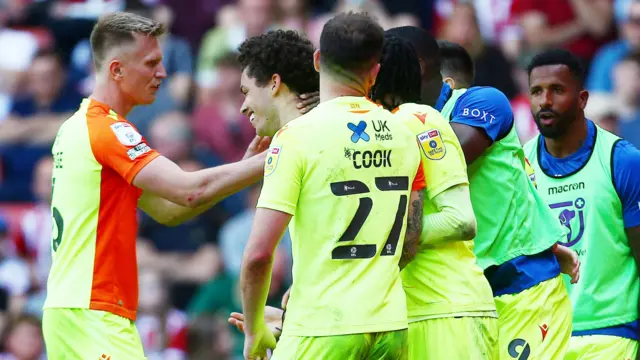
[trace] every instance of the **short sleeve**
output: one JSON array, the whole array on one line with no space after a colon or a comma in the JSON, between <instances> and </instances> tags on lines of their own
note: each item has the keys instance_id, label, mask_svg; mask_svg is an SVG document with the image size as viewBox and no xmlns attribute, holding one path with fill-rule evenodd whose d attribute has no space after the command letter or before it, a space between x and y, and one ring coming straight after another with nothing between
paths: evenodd
<instances>
[{"instance_id":1,"label":"short sleeve","mask_svg":"<svg viewBox=\"0 0 640 360\"><path fill-rule=\"evenodd\" d=\"M146 141L133 125L125 121L114 121L107 117L96 117L87 119L88 127L92 150L96 159L102 166L110 168L121 176L127 183L131 184L133 180L140 170L159 155L159 154L148 145Z\"/></svg>"},{"instance_id":2,"label":"short sleeve","mask_svg":"<svg viewBox=\"0 0 640 360\"><path fill-rule=\"evenodd\" d=\"M414 179L412 186L412 191L418 191L423 190L426 186L425 176L422 163L420 163L418 167L418 170Z\"/></svg>"},{"instance_id":3,"label":"short sleeve","mask_svg":"<svg viewBox=\"0 0 640 360\"><path fill-rule=\"evenodd\" d=\"M417 135L422 151L422 158L426 184L427 184L427 198L432 199L449 188L462 184L468 184L468 178L466 164L463 152L460 144L452 128L439 113L430 114L425 123L424 131Z\"/></svg>"},{"instance_id":4,"label":"short sleeve","mask_svg":"<svg viewBox=\"0 0 640 360\"><path fill-rule=\"evenodd\" d=\"M612 169L614 185L622 203L625 228L631 228L640 226L640 151L629 142L622 140L617 143L614 149Z\"/></svg>"},{"instance_id":5,"label":"short sleeve","mask_svg":"<svg viewBox=\"0 0 640 360\"><path fill-rule=\"evenodd\" d=\"M451 115L451 122L458 123L482 129L493 142L498 141L505 137L514 125L514 116L508 99L503 93L496 89L491 87L477 87L469 90L458 99Z\"/></svg>"},{"instance_id":6,"label":"short sleeve","mask_svg":"<svg viewBox=\"0 0 640 360\"><path fill-rule=\"evenodd\" d=\"M258 202L257 207L276 210L294 215L296 211L298 199L300 193L303 174L303 159L304 149L300 149L291 130L280 133L280 135L275 137L269 150L265 162L263 186Z\"/></svg>"}]
</instances>

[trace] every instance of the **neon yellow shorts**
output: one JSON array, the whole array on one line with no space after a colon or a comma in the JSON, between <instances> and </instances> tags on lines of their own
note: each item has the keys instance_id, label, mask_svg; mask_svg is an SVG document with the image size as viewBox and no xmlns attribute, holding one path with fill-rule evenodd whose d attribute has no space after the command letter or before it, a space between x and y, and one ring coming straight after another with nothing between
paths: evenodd
<instances>
[{"instance_id":1,"label":"neon yellow shorts","mask_svg":"<svg viewBox=\"0 0 640 360\"><path fill-rule=\"evenodd\" d=\"M592 335L588 336L577 336L571 338L569 349L564 359L567 360L603 360L618 359L625 360L630 359L632 360L636 358L636 354L638 350L638 342L634 340L612 336L600 335Z\"/></svg>"},{"instance_id":2,"label":"neon yellow shorts","mask_svg":"<svg viewBox=\"0 0 640 360\"><path fill-rule=\"evenodd\" d=\"M84 309L70 309L57 308L53 309L45 309L43 316L43 333L45 341L48 360L82 360L93 359L98 360L102 359L109 360L141 360L146 359L138 332L133 322L130 320L108 312Z\"/></svg>"},{"instance_id":3,"label":"neon yellow shorts","mask_svg":"<svg viewBox=\"0 0 640 360\"><path fill-rule=\"evenodd\" d=\"M520 293L500 296L495 298L496 306L499 317L499 342L501 359L562 359L568 350L572 327L572 306L562 279L560 276L541 283Z\"/></svg>"},{"instance_id":4,"label":"neon yellow shorts","mask_svg":"<svg viewBox=\"0 0 640 360\"><path fill-rule=\"evenodd\" d=\"M319 337L284 336L279 339L271 360L364 360L407 360L408 348L408 330L403 330L389 332Z\"/></svg>"},{"instance_id":5,"label":"neon yellow shorts","mask_svg":"<svg viewBox=\"0 0 640 360\"><path fill-rule=\"evenodd\" d=\"M432 319L409 323L409 360L431 360L454 359L477 360L489 360L498 359L498 319L487 317L450 317L444 318Z\"/></svg>"}]
</instances>

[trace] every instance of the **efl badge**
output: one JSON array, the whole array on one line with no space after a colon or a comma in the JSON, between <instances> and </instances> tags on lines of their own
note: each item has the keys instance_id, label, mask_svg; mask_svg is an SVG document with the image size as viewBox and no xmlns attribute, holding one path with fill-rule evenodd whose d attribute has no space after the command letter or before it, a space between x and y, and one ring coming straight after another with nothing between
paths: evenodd
<instances>
[{"instance_id":1,"label":"efl badge","mask_svg":"<svg viewBox=\"0 0 640 360\"><path fill-rule=\"evenodd\" d=\"M445 157L446 152L446 148L443 141L439 130L433 129L418 135L418 139L421 147L425 155L428 159L435 160L439 160Z\"/></svg>"},{"instance_id":2,"label":"efl badge","mask_svg":"<svg viewBox=\"0 0 640 360\"><path fill-rule=\"evenodd\" d=\"M275 170L276 169L281 151L281 147L279 146L277 147L273 147L273 148L269 150L269 153L266 159L265 165L264 174L265 177L271 175Z\"/></svg>"},{"instance_id":3,"label":"efl badge","mask_svg":"<svg viewBox=\"0 0 640 360\"><path fill-rule=\"evenodd\" d=\"M142 140L142 136L129 124L125 122L117 122L110 125L111 128L121 143L127 146L134 146L139 144Z\"/></svg>"}]
</instances>

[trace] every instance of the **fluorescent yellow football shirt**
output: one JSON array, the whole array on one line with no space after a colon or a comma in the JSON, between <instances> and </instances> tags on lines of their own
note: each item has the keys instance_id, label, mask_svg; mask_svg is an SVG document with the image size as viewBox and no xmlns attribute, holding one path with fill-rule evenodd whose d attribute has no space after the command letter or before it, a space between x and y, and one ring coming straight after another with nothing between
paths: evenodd
<instances>
[{"instance_id":1,"label":"fluorescent yellow football shirt","mask_svg":"<svg viewBox=\"0 0 640 360\"><path fill-rule=\"evenodd\" d=\"M325 336L392 331L408 328L406 302L400 276L399 265L406 228L408 204L411 191L425 188L421 176L420 151L414 135L392 114L363 97L340 97L323 103L309 113L291 122L275 135L266 161L264 183L257 207L281 211L293 215L290 225L293 257L293 286L288 304L283 336Z\"/></svg>"},{"instance_id":2,"label":"fluorescent yellow football shirt","mask_svg":"<svg viewBox=\"0 0 640 360\"><path fill-rule=\"evenodd\" d=\"M495 316L495 306L490 286L476 260L473 250L474 241L448 241L435 244L422 243L416 257L401 273L407 298L408 315L410 322L434 318L462 315ZM446 190L457 185L469 184L466 163L460 143L450 125L437 110L425 105L413 104L404 104L394 111L418 139L422 152L422 160L427 192L427 197L424 203L424 216L435 213L437 209L431 200Z\"/></svg>"}]
</instances>

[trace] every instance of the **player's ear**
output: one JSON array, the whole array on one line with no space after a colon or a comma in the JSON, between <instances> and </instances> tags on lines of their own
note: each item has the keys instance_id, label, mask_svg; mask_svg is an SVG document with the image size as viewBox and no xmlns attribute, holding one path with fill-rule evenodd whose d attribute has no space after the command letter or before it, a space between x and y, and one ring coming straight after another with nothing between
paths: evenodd
<instances>
[{"instance_id":1,"label":"player's ear","mask_svg":"<svg viewBox=\"0 0 640 360\"><path fill-rule=\"evenodd\" d=\"M115 59L108 64L109 74L111 78L117 81L118 81L122 80L123 74L123 69L122 64L119 60Z\"/></svg>"},{"instance_id":2,"label":"player's ear","mask_svg":"<svg viewBox=\"0 0 640 360\"><path fill-rule=\"evenodd\" d=\"M375 82L381 68L381 65L378 63L376 63L371 69L369 73L368 87L371 88L374 86Z\"/></svg>"},{"instance_id":3,"label":"player's ear","mask_svg":"<svg viewBox=\"0 0 640 360\"><path fill-rule=\"evenodd\" d=\"M587 104L589 96L589 94L587 90L584 89L580 91L578 99L578 104L580 108L580 109L584 110Z\"/></svg>"},{"instance_id":4,"label":"player's ear","mask_svg":"<svg viewBox=\"0 0 640 360\"><path fill-rule=\"evenodd\" d=\"M316 49L313 55L313 57L314 67L317 72L320 72L320 50L318 49Z\"/></svg>"},{"instance_id":5,"label":"player's ear","mask_svg":"<svg viewBox=\"0 0 640 360\"><path fill-rule=\"evenodd\" d=\"M272 77L270 84L271 88L271 94L272 96L276 96L280 89L281 84L282 84L280 75L278 74L273 74Z\"/></svg>"},{"instance_id":6,"label":"player's ear","mask_svg":"<svg viewBox=\"0 0 640 360\"><path fill-rule=\"evenodd\" d=\"M456 89L455 86L455 80L453 78L449 77L444 77L443 82L448 84L449 85L451 89Z\"/></svg>"}]
</instances>

